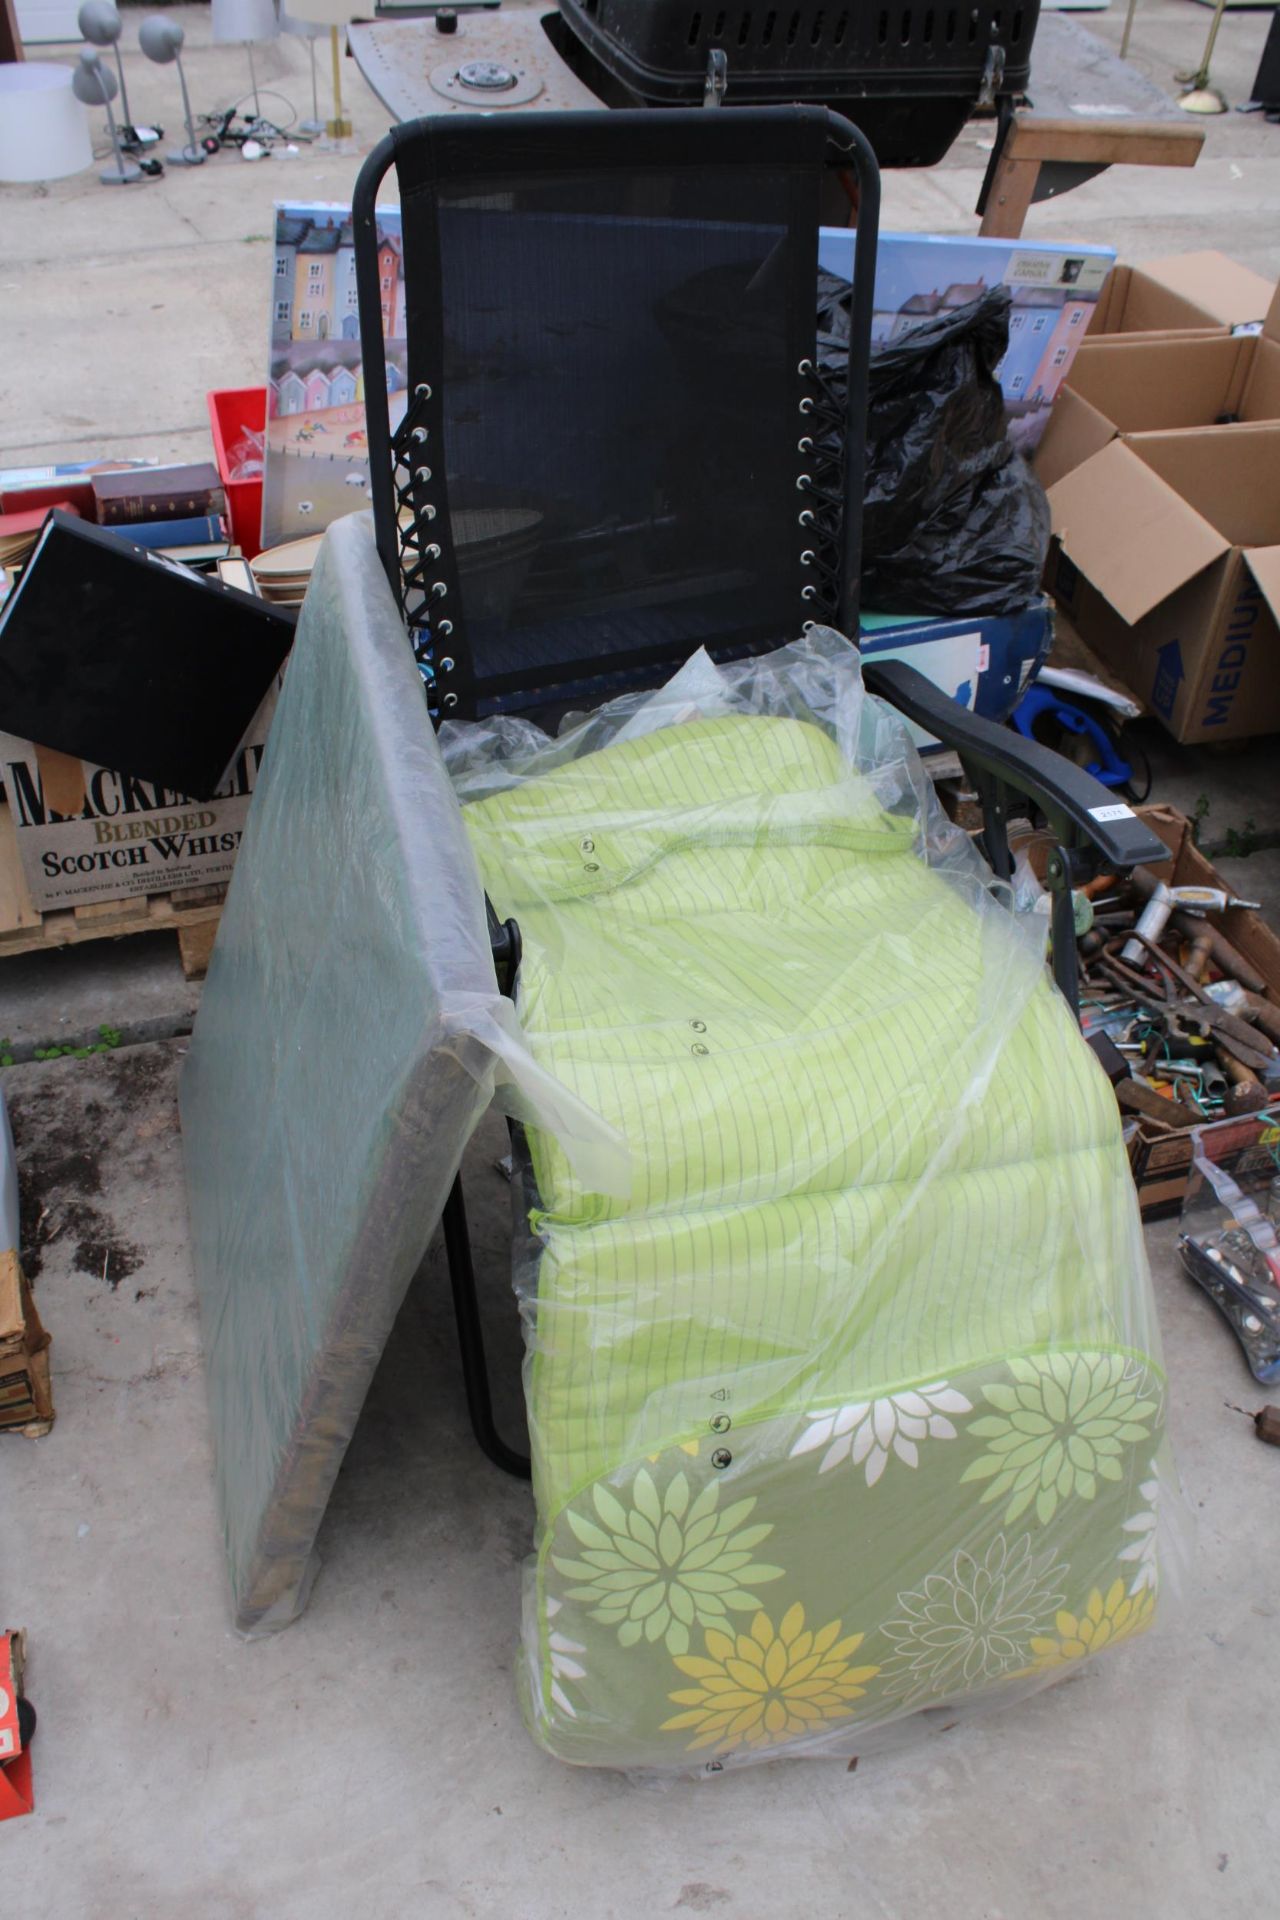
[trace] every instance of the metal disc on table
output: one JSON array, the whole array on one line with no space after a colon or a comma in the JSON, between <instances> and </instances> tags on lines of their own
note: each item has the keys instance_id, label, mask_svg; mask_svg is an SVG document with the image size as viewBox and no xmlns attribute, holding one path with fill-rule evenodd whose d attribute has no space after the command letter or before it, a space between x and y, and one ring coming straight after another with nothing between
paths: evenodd
<instances>
[{"instance_id":1,"label":"metal disc on table","mask_svg":"<svg viewBox=\"0 0 1280 1920\"><path fill-rule=\"evenodd\" d=\"M430 75L431 86L438 94L452 102L477 108L492 109L527 105L543 92L543 81L518 64L485 58L444 63L432 69Z\"/></svg>"}]
</instances>

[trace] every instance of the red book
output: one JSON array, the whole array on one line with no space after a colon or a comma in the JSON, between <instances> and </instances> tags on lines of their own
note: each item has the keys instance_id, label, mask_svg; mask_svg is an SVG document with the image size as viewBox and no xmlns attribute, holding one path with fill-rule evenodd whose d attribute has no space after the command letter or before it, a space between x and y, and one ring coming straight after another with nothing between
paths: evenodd
<instances>
[{"instance_id":1,"label":"red book","mask_svg":"<svg viewBox=\"0 0 1280 1920\"><path fill-rule=\"evenodd\" d=\"M0 565L15 565L24 559L33 547L50 510L47 505L24 510L0 514ZM51 502L76 517L80 517L75 507L64 501Z\"/></svg>"},{"instance_id":2,"label":"red book","mask_svg":"<svg viewBox=\"0 0 1280 1920\"><path fill-rule=\"evenodd\" d=\"M29 510L60 507L92 519L94 514L93 486L89 477L67 475L0 490L0 514L20 513Z\"/></svg>"}]
</instances>

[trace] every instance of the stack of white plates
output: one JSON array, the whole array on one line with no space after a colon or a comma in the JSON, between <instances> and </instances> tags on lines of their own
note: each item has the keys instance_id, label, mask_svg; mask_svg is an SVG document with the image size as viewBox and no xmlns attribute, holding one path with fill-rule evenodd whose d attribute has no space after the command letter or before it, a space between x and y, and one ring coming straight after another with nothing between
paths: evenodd
<instances>
[{"instance_id":1,"label":"stack of white plates","mask_svg":"<svg viewBox=\"0 0 1280 1920\"><path fill-rule=\"evenodd\" d=\"M303 600L323 535L318 533L261 552L250 564L259 592L265 600L281 605L298 606Z\"/></svg>"}]
</instances>

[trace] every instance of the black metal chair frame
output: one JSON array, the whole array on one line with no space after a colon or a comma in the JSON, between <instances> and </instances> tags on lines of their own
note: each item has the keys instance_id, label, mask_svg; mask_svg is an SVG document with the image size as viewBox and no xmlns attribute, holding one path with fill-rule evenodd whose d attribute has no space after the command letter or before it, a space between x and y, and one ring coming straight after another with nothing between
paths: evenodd
<instances>
[{"instance_id":1,"label":"black metal chair frame","mask_svg":"<svg viewBox=\"0 0 1280 1920\"><path fill-rule=\"evenodd\" d=\"M856 178L858 214L846 392L842 410L816 370L816 351L797 369L813 388L800 408L808 415L800 519L811 543L803 558L815 577L804 589L806 625L823 618L854 640L858 638L866 416L879 196L879 171L867 140L849 121L822 108L741 108L730 114L683 111L526 116L527 137L569 154L595 121L608 122L611 140L650 139L656 122L674 141L733 139L735 153L749 154L751 123L788 117L795 125L824 123L828 164ZM428 120L397 126L368 156L356 184L353 213L372 499L378 550L422 673L431 720L471 717L465 633L441 604L448 600L448 526L435 507L427 449L439 438L439 397L430 381L417 381L398 429L389 426L376 235L376 200L383 178L410 143L438 138L441 122ZM1120 870L1165 857L1162 843L1102 785L1058 754L963 709L905 663L868 661L862 670L867 688L956 751L983 804L983 850L998 879L1013 873L1006 829L1012 795L1022 796L1043 814L1057 842L1048 862L1055 981L1074 1009L1078 996L1071 889L1101 867ZM503 1470L528 1478L531 1462L501 1438L494 1417L460 1172L444 1209L443 1225L469 1413L479 1446ZM494 965L502 991L514 995L520 956L520 929L487 904ZM497 122L449 120L450 138L496 139Z\"/></svg>"}]
</instances>

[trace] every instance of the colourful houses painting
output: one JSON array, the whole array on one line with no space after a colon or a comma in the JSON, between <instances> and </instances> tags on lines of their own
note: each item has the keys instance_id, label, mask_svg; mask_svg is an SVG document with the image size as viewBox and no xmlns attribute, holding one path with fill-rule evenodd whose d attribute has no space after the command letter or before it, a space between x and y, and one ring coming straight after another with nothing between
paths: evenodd
<instances>
[{"instance_id":1,"label":"colourful houses painting","mask_svg":"<svg viewBox=\"0 0 1280 1920\"><path fill-rule=\"evenodd\" d=\"M333 518L366 504L368 477L354 236L349 207L293 203L276 205L268 382L268 413L264 467L263 542L268 546L323 528ZM386 341L388 408L393 427L405 405L406 370L404 281L399 211L387 208L378 214L378 278L383 333Z\"/></svg>"},{"instance_id":2,"label":"colourful houses painting","mask_svg":"<svg viewBox=\"0 0 1280 1920\"><path fill-rule=\"evenodd\" d=\"M336 339L359 343L359 327L353 229L345 209L333 207L276 207L276 221L272 342L278 344ZM379 217L379 270L384 336L391 341L404 339L403 278L398 211L389 209Z\"/></svg>"},{"instance_id":3,"label":"colourful houses painting","mask_svg":"<svg viewBox=\"0 0 1280 1920\"><path fill-rule=\"evenodd\" d=\"M1011 294L1008 347L996 370L1003 392L1011 437L1024 453L1032 452L1041 435L1051 406L1085 334L1103 282L1115 259L1113 248L918 234L882 234L879 239L872 338L878 345L895 340L934 317L966 306L992 286L1005 285ZM844 229L822 229L819 256L821 267L846 279L851 275L854 234Z\"/></svg>"}]
</instances>

